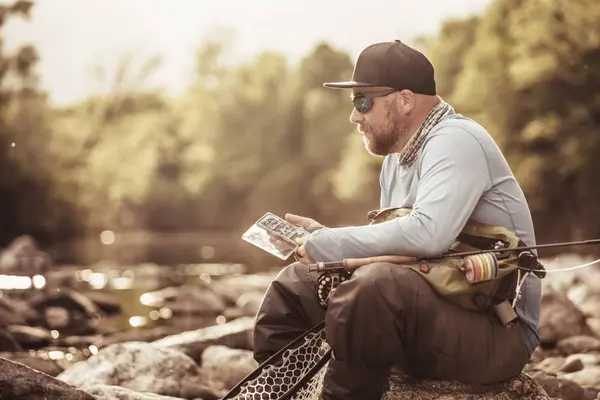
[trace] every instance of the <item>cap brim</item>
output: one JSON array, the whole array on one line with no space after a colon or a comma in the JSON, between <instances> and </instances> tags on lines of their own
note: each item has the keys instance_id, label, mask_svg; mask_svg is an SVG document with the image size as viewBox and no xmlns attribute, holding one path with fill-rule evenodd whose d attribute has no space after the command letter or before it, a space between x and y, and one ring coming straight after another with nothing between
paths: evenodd
<instances>
[{"instance_id":1,"label":"cap brim","mask_svg":"<svg viewBox=\"0 0 600 400\"><path fill-rule=\"evenodd\" d=\"M344 88L366 87L374 87L381 86L380 84L376 84L364 82L348 81L345 81L341 82L332 82L324 83L323 86L329 88L346 89Z\"/></svg>"}]
</instances>

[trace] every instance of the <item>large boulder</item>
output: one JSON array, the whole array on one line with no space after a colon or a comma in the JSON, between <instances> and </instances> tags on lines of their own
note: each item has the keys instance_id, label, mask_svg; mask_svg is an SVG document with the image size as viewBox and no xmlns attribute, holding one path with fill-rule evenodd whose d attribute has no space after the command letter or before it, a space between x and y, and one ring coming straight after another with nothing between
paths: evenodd
<instances>
[{"instance_id":1,"label":"large boulder","mask_svg":"<svg viewBox=\"0 0 600 400\"><path fill-rule=\"evenodd\" d=\"M404 373L394 367L391 372L381 400L429 400L433 399L446 400L552 400L542 386L531 376L524 372L514 378L502 383L483 387L464 384L456 381L415 378ZM276 398L281 395L286 388L278 384L272 377L262 375L259 379L249 381L249 388L258 389L256 394L251 390L253 398ZM323 387L323 381L327 368L327 363L311 381L308 385L302 388L302 399L309 400L320 400ZM584 400L584 397L559 397L565 400ZM291 382L296 381L302 376L298 374L290 375ZM573 384L582 395L584 391L579 385ZM279 381L285 382L290 380L284 378ZM557 392L560 394L567 393L565 390Z\"/></svg>"},{"instance_id":2,"label":"large boulder","mask_svg":"<svg viewBox=\"0 0 600 400\"><path fill-rule=\"evenodd\" d=\"M214 394L212 398L217 398L216 393L200 383L203 381L198 365L188 356L176 350L165 348L159 348L145 342L127 342L119 344L113 344L102 349L94 356L83 362L77 363L57 376L57 378L85 391L91 390L98 385L117 386L139 392L147 392L167 396L183 398L209 398L206 394Z\"/></svg>"},{"instance_id":3,"label":"large boulder","mask_svg":"<svg viewBox=\"0 0 600 400\"><path fill-rule=\"evenodd\" d=\"M56 377L77 387L99 384L119 386L139 391L147 391L159 394L173 395L178 392L179 382L182 378L196 373L197 365L192 359L182 353L169 349L160 349L144 342L128 342L120 344L113 344L102 349L94 356L83 362L77 363Z\"/></svg>"},{"instance_id":4,"label":"large boulder","mask_svg":"<svg viewBox=\"0 0 600 400\"><path fill-rule=\"evenodd\" d=\"M453 381L422 379L417 380L408 376L397 370L393 370L390 376L388 387L381 400L427 400L431 399L474 400L478 399L495 400L509 400L513 399L530 400L547 400L551 399L541 386L531 377L525 373L520 374L519 376L504 383L483 389Z\"/></svg>"},{"instance_id":5,"label":"large boulder","mask_svg":"<svg viewBox=\"0 0 600 400\"><path fill-rule=\"evenodd\" d=\"M95 400L94 396L77 389L71 385L19 363L2 358L0 358L0 399L58 399L81 400Z\"/></svg>"}]
</instances>

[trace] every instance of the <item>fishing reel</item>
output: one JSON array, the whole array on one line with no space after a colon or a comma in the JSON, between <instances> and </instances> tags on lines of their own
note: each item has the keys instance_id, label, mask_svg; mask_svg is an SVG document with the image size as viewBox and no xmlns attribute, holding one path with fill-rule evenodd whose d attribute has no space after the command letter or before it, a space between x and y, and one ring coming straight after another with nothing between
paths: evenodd
<instances>
[{"instance_id":1,"label":"fishing reel","mask_svg":"<svg viewBox=\"0 0 600 400\"><path fill-rule=\"evenodd\" d=\"M340 284L349 279L351 275L351 272L341 269L343 270L332 270L323 272L316 281L315 289L316 287L317 299L319 304L323 309L327 309L328 302L330 297Z\"/></svg>"},{"instance_id":2,"label":"fishing reel","mask_svg":"<svg viewBox=\"0 0 600 400\"><path fill-rule=\"evenodd\" d=\"M546 276L546 272L544 266L540 263L538 258L533 252L529 251L523 251L518 254L517 263L520 269L535 274L538 278L542 279Z\"/></svg>"}]
</instances>

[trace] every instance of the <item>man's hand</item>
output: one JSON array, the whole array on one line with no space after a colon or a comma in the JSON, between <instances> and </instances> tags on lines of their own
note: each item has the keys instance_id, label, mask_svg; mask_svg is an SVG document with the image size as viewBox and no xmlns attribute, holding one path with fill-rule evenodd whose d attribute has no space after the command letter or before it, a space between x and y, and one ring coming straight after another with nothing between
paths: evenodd
<instances>
[{"instance_id":1,"label":"man's hand","mask_svg":"<svg viewBox=\"0 0 600 400\"><path fill-rule=\"evenodd\" d=\"M310 231L317 229L324 228L324 226L313 219L288 213L285 215L285 219L289 222L295 225L306 229Z\"/></svg>"},{"instance_id":2,"label":"man's hand","mask_svg":"<svg viewBox=\"0 0 600 400\"><path fill-rule=\"evenodd\" d=\"M300 246L296 249L295 256L296 260L301 263L307 265L315 262L310 258L304 246L304 243L306 239L306 237L303 238L300 238L296 239L296 243Z\"/></svg>"},{"instance_id":3,"label":"man's hand","mask_svg":"<svg viewBox=\"0 0 600 400\"><path fill-rule=\"evenodd\" d=\"M325 228L325 226L310 218L288 213L285 215L285 219L292 224L303 228L310 232L312 232L318 229ZM300 246L296 249L295 256L296 260L301 263L306 265L314 262L310 257L307 252L304 246L304 242L307 240L308 236L304 236L306 237L296 239L296 243Z\"/></svg>"}]
</instances>

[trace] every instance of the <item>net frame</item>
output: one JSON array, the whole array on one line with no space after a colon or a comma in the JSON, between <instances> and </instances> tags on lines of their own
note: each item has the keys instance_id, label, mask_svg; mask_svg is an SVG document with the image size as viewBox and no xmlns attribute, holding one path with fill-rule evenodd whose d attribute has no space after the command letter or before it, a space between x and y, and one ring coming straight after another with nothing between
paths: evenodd
<instances>
[{"instance_id":1,"label":"net frame","mask_svg":"<svg viewBox=\"0 0 600 400\"><path fill-rule=\"evenodd\" d=\"M262 363L228 392L221 400L319 400L323 382L332 351L325 338L325 320L302 334Z\"/></svg>"}]
</instances>

